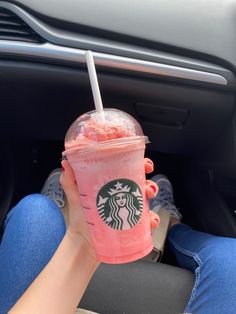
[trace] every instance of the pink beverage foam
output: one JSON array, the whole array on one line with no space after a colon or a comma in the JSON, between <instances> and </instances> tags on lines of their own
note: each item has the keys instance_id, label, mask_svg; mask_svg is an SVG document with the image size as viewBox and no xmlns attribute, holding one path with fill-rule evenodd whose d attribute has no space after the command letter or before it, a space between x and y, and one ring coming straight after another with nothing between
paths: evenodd
<instances>
[{"instance_id":1,"label":"pink beverage foam","mask_svg":"<svg viewBox=\"0 0 236 314\"><path fill-rule=\"evenodd\" d=\"M149 214L148 213L148 205L145 192L145 185L144 156L145 144L143 139L128 145L122 145L113 149L104 149L97 151L91 151L85 154L81 153L71 153L67 155L68 159L72 166L76 177L78 188L94 247L99 260L106 263L124 263L133 261L143 257L149 253L153 247L151 235ZM122 184L126 178L136 183L140 189L136 191L136 187L129 189L126 184L126 190L129 190L129 195L136 199L136 213L141 210L141 214L137 215L135 225L131 227L129 224L123 224L123 230L116 229L118 225L113 227L104 221L107 216L104 216L105 210L101 209L103 205L98 206L98 195L102 187L112 181L119 185L112 186L106 195L108 197L103 197L101 203L107 198L111 199L109 193L114 193L113 198L122 195L122 193L116 193L116 189L125 190L125 184ZM127 217L124 213L124 207L115 213L116 219ZM137 197L132 194L141 192L139 199L143 198L143 207L138 207ZM133 208L135 208L133 200Z\"/></svg>"},{"instance_id":2,"label":"pink beverage foam","mask_svg":"<svg viewBox=\"0 0 236 314\"><path fill-rule=\"evenodd\" d=\"M75 139L70 141L70 142L65 144L65 149L69 149L75 147L82 147L87 146L94 143L102 142L115 139L132 137L136 135L133 129L128 129L128 128L115 123L112 125L113 124L100 123L100 122L93 119L86 121L82 126L80 130L80 132Z\"/></svg>"}]
</instances>

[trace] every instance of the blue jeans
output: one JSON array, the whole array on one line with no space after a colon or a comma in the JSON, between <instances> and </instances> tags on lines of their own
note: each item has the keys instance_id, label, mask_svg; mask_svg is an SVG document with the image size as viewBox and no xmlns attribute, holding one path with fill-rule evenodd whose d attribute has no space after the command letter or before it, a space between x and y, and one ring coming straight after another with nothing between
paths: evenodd
<instances>
[{"instance_id":1,"label":"blue jeans","mask_svg":"<svg viewBox=\"0 0 236 314\"><path fill-rule=\"evenodd\" d=\"M195 282L190 299L184 312L198 314L230 314L236 313L236 238L219 237L204 233L195 231L188 226L183 224L179 224L174 226L170 229L168 238L180 266L189 270L195 273Z\"/></svg>"},{"instance_id":2,"label":"blue jeans","mask_svg":"<svg viewBox=\"0 0 236 314\"><path fill-rule=\"evenodd\" d=\"M34 279L42 270L51 258L63 238L65 231L65 225L63 217L59 209L55 203L45 196L35 194L24 198L17 206L10 211L5 222L3 236L0 247L0 314L6 314L7 312L23 293ZM197 314L226 314L235 313L236 305L236 239L217 237L195 231L182 223L173 227L169 233L169 240L173 250L176 255L179 265L192 271L196 274L195 284L189 301L186 308L186 312Z\"/></svg>"},{"instance_id":3,"label":"blue jeans","mask_svg":"<svg viewBox=\"0 0 236 314\"><path fill-rule=\"evenodd\" d=\"M4 233L1 241L0 250L0 314L6 314L11 307L15 304L18 299L46 265L53 255L61 241L65 233L65 225L63 216L60 210L54 202L47 197L39 194L35 194L26 197L19 202L9 213L4 224Z\"/></svg>"}]
</instances>

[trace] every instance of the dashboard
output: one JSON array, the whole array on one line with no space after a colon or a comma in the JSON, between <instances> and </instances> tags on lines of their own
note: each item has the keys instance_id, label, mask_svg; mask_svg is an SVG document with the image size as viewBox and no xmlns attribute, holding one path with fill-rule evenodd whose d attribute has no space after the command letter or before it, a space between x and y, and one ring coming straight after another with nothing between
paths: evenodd
<instances>
[{"instance_id":1,"label":"dashboard","mask_svg":"<svg viewBox=\"0 0 236 314\"><path fill-rule=\"evenodd\" d=\"M144 6L143 1L66 1L38 1L22 0L20 1L0 1L0 60L2 104L3 127L8 129L13 135L43 139L62 139L68 126L75 117L92 108L92 100L86 68L84 52L89 48L93 51L105 106L118 108L127 111L138 119L151 140L150 149L171 153L190 154L203 151L216 142L233 117L236 82L234 70L236 62L236 41L233 30L234 24L235 1L191 1L146 1ZM13 23L16 19L19 23L17 27L4 23L8 20ZM16 87L14 94L10 92L12 85ZM57 119L52 127L56 109ZM43 130L39 121L43 121ZM45 107L48 113L45 117Z\"/></svg>"}]
</instances>

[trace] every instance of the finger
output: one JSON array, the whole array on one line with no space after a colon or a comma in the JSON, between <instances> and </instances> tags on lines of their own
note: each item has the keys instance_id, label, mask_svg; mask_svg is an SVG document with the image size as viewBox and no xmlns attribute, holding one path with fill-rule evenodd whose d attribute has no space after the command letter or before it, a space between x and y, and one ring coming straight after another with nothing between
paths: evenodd
<instances>
[{"instance_id":1,"label":"finger","mask_svg":"<svg viewBox=\"0 0 236 314\"><path fill-rule=\"evenodd\" d=\"M146 188L145 186L146 194L147 198L154 198L157 194L159 189L157 185L154 181L150 180L147 180L146 183Z\"/></svg>"},{"instance_id":2,"label":"finger","mask_svg":"<svg viewBox=\"0 0 236 314\"><path fill-rule=\"evenodd\" d=\"M62 181L61 183L66 189L75 185L76 185L76 181L73 170L72 169L68 161L67 160L63 160L61 164L62 170L61 181Z\"/></svg>"},{"instance_id":3,"label":"finger","mask_svg":"<svg viewBox=\"0 0 236 314\"><path fill-rule=\"evenodd\" d=\"M61 164L62 168L62 173L60 178L60 182L66 194L69 204L69 205L72 209L75 205L77 208L79 203L80 203L79 199L79 195L75 178L74 173L68 161L67 160L63 160Z\"/></svg>"},{"instance_id":4,"label":"finger","mask_svg":"<svg viewBox=\"0 0 236 314\"><path fill-rule=\"evenodd\" d=\"M144 161L145 173L149 173L153 172L154 168L154 165L151 159L147 158L144 158Z\"/></svg>"},{"instance_id":5,"label":"finger","mask_svg":"<svg viewBox=\"0 0 236 314\"><path fill-rule=\"evenodd\" d=\"M150 218L150 225L152 229L153 229L158 227L160 223L160 219L159 215L158 215L154 212L150 210L149 212Z\"/></svg>"}]
</instances>

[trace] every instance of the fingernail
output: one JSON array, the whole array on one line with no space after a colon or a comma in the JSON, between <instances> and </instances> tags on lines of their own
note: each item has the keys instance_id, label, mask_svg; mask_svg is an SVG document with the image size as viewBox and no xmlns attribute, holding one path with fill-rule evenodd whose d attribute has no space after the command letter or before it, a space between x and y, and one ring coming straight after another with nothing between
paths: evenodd
<instances>
[{"instance_id":1,"label":"fingernail","mask_svg":"<svg viewBox=\"0 0 236 314\"><path fill-rule=\"evenodd\" d=\"M157 191L157 189L155 185L151 184L149 186L153 191L155 194Z\"/></svg>"},{"instance_id":2,"label":"fingernail","mask_svg":"<svg viewBox=\"0 0 236 314\"><path fill-rule=\"evenodd\" d=\"M154 165L152 161L153 160L148 159L145 161L153 166Z\"/></svg>"}]
</instances>

